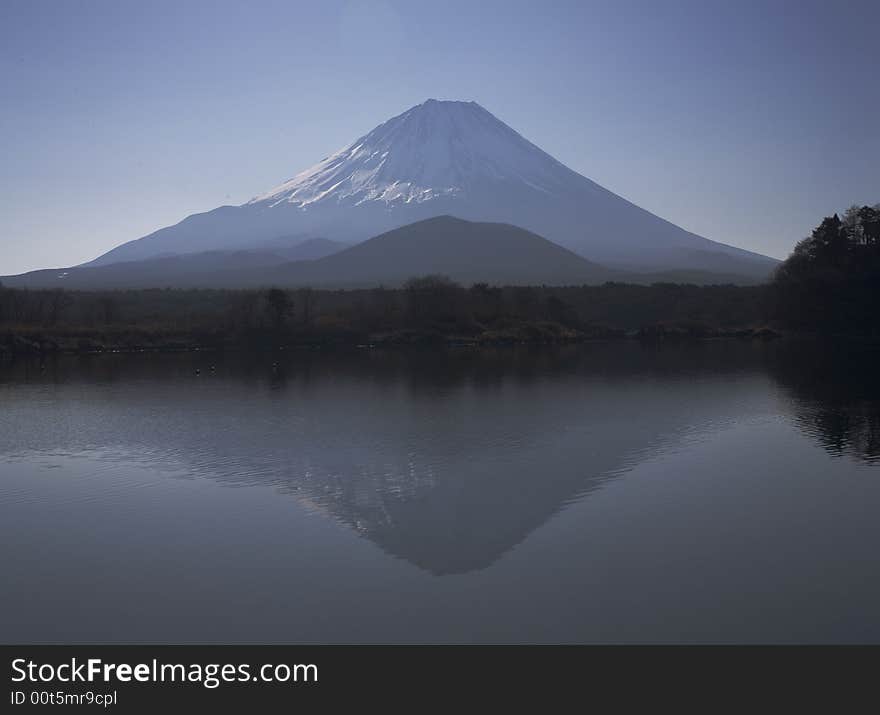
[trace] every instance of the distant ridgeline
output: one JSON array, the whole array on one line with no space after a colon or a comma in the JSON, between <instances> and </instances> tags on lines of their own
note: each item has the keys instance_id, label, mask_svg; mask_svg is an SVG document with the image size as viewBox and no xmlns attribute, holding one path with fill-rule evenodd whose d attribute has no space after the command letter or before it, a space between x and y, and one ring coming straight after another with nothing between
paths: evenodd
<instances>
[{"instance_id":1,"label":"distant ridgeline","mask_svg":"<svg viewBox=\"0 0 880 715\"><path fill-rule=\"evenodd\" d=\"M880 336L880 203L873 206L853 206L845 212L842 218L836 214L825 218L809 237L798 243L793 253L777 270L771 288L771 313L780 323L796 329L827 334L846 334Z\"/></svg>"}]
</instances>

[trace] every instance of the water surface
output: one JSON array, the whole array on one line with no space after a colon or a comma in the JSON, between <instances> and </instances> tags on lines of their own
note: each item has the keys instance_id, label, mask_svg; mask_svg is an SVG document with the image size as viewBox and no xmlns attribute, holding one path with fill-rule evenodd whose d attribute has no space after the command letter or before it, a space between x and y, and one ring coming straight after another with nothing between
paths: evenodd
<instances>
[{"instance_id":1,"label":"water surface","mask_svg":"<svg viewBox=\"0 0 880 715\"><path fill-rule=\"evenodd\" d=\"M23 642L880 642L880 519L880 390L873 370L878 353L867 348L822 350L808 344L722 342L662 347L615 343L561 348L350 353L298 352L276 355L103 355L0 365L0 641Z\"/></svg>"}]
</instances>

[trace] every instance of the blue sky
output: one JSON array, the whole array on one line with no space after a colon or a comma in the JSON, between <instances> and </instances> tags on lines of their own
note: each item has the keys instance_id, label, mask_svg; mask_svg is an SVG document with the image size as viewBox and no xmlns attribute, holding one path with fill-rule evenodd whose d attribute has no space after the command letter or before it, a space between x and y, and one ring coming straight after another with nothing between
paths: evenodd
<instances>
[{"instance_id":1,"label":"blue sky","mask_svg":"<svg viewBox=\"0 0 880 715\"><path fill-rule=\"evenodd\" d=\"M0 0L0 274L84 262L119 244L218 205L243 202L319 160L386 119L427 98L475 100L565 164L650 211L710 238L783 258L823 215L855 203L880 202L880 91L880 2L623 2L409 1L343 2L172 2Z\"/></svg>"}]
</instances>

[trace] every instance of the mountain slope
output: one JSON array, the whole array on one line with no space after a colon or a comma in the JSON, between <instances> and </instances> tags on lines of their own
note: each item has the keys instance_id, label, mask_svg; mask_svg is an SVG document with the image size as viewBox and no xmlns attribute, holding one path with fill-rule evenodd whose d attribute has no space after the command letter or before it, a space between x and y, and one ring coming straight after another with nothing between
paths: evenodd
<instances>
[{"instance_id":1,"label":"mountain slope","mask_svg":"<svg viewBox=\"0 0 880 715\"><path fill-rule=\"evenodd\" d=\"M347 248L349 244L324 238L314 238L291 242L287 236L283 238L264 242L260 247L288 261L309 260L316 260L333 254Z\"/></svg>"},{"instance_id":2,"label":"mountain slope","mask_svg":"<svg viewBox=\"0 0 880 715\"><path fill-rule=\"evenodd\" d=\"M382 284L397 285L414 276L438 272L464 284L482 281L500 284L569 284L600 283L612 279L616 274L524 229L504 224L471 222L447 216L428 219L390 231L328 257L307 263L296 263L274 269L270 275L282 284L344 285L361 286Z\"/></svg>"},{"instance_id":3,"label":"mountain slope","mask_svg":"<svg viewBox=\"0 0 880 715\"><path fill-rule=\"evenodd\" d=\"M525 228L594 261L635 271L699 270L739 275L752 279L766 277L777 263L773 259L712 241L686 231L630 203L560 163L474 102L442 102L428 100L379 126L321 162L241 206L222 206L125 244L94 260L94 265L208 251L254 249L287 236L357 242L395 228L438 215L451 215L470 220L508 223Z\"/></svg>"},{"instance_id":4,"label":"mountain slope","mask_svg":"<svg viewBox=\"0 0 880 715\"><path fill-rule=\"evenodd\" d=\"M86 265L74 267L38 270L18 275L0 277L4 286L20 288L105 289L184 287L227 287L223 281L233 279L227 286L233 287L240 276L245 277L262 275L272 268L289 262L277 254L253 251L208 251L194 254L164 256L136 261L128 261L103 265Z\"/></svg>"}]
</instances>

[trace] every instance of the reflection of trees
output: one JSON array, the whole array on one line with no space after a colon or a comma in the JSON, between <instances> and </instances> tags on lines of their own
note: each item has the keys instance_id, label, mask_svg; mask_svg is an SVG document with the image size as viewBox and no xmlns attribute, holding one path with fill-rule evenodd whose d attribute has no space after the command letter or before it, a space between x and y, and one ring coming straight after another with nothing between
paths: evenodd
<instances>
[{"instance_id":1,"label":"reflection of trees","mask_svg":"<svg viewBox=\"0 0 880 715\"><path fill-rule=\"evenodd\" d=\"M804 342L779 344L771 354L770 369L774 376L790 397L797 422L801 428L830 453L836 456L846 455L869 462L880 462L880 374L877 370L880 348L855 344L832 345Z\"/></svg>"}]
</instances>

